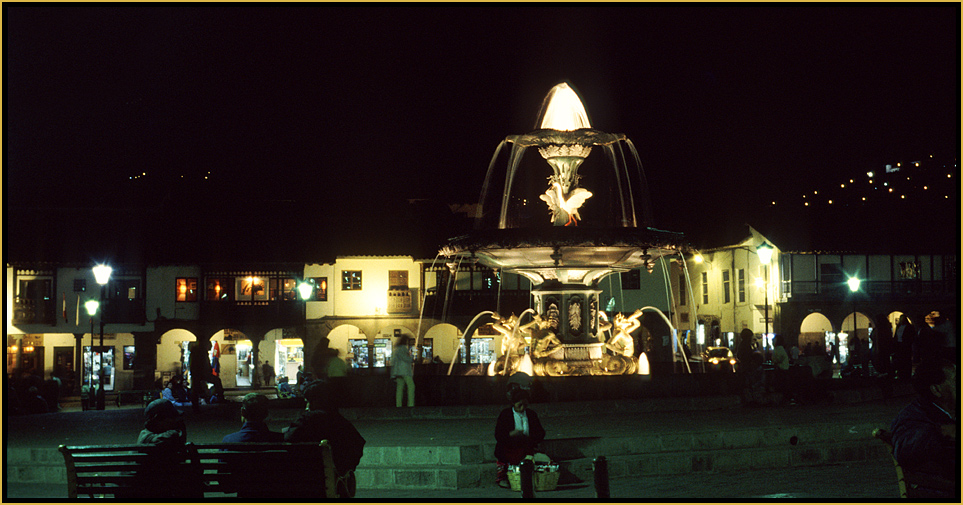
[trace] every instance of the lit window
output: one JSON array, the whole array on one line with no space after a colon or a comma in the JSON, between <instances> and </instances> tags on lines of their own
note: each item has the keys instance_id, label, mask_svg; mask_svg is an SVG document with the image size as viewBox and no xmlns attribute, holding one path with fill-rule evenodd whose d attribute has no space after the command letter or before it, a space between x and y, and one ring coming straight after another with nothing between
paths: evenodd
<instances>
[{"instance_id":1,"label":"lit window","mask_svg":"<svg viewBox=\"0 0 963 505\"><path fill-rule=\"evenodd\" d=\"M342 290L362 290L362 271L342 271Z\"/></svg>"},{"instance_id":2,"label":"lit window","mask_svg":"<svg viewBox=\"0 0 963 505\"><path fill-rule=\"evenodd\" d=\"M212 301L227 300L229 299L229 287L232 282L230 279L224 278L208 278L206 282L206 300Z\"/></svg>"},{"instance_id":3,"label":"lit window","mask_svg":"<svg viewBox=\"0 0 963 505\"><path fill-rule=\"evenodd\" d=\"M175 300L178 302L193 302L197 301L197 278L176 278L176 296Z\"/></svg>"},{"instance_id":4,"label":"lit window","mask_svg":"<svg viewBox=\"0 0 963 505\"><path fill-rule=\"evenodd\" d=\"M318 277L312 279L315 288L313 300L316 301L327 301L327 277Z\"/></svg>"}]
</instances>

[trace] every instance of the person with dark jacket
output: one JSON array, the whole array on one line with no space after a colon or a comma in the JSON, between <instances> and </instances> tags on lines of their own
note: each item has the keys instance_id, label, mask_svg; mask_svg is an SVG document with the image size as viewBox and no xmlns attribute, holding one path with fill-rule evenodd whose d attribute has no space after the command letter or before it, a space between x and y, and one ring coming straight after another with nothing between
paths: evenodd
<instances>
[{"instance_id":1,"label":"person with dark jacket","mask_svg":"<svg viewBox=\"0 0 963 505\"><path fill-rule=\"evenodd\" d=\"M354 471L363 456L363 448L366 441L351 423L339 413L331 396L329 385L323 380L317 380L310 383L303 393L308 407L289 427L284 434L284 442L320 442L325 439L330 443L335 466L339 475L344 476Z\"/></svg>"},{"instance_id":2,"label":"person with dark jacket","mask_svg":"<svg viewBox=\"0 0 963 505\"><path fill-rule=\"evenodd\" d=\"M899 319L894 334L894 348L893 363L897 379L908 382L911 378L913 359L913 346L914 348L917 332L915 327L904 313Z\"/></svg>"},{"instance_id":3,"label":"person with dark jacket","mask_svg":"<svg viewBox=\"0 0 963 505\"><path fill-rule=\"evenodd\" d=\"M161 398L152 401L144 410L146 420L144 429L139 434L136 444L152 446L146 453L148 457L137 470L134 477L135 486L116 497L125 500L145 500L154 501L162 499L185 499L196 500L204 497L200 489L179 484L185 480L180 476L190 473L191 469L185 462L187 458L186 451L187 431L182 415L169 400Z\"/></svg>"},{"instance_id":4,"label":"person with dark jacket","mask_svg":"<svg viewBox=\"0 0 963 505\"><path fill-rule=\"evenodd\" d=\"M529 392L521 388L512 390L510 397L511 406L504 409L500 414L496 422L495 433L496 444L494 454L497 460L498 470L496 478L496 483L507 480L507 465L518 465L527 455L534 455L537 445L544 440L546 434L535 411L528 408L529 398Z\"/></svg>"},{"instance_id":5,"label":"person with dark jacket","mask_svg":"<svg viewBox=\"0 0 963 505\"><path fill-rule=\"evenodd\" d=\"M265 421L269 410L267 396L255 393L248 393L242 400L242 405L240 410L242 425L240 430L223 437L222 442L227 443L260 443L283 442L284 437L282 433L270 431Z\"/></svg>"},{"instance_id":6,"label":"person with dark jacket","mask_svg":"<svg viewBox=\"0 0 963 505\"><path fill-rule=\"evenodd\" d=\"M919 396L902 409L891 424L893 456L904 470L928 475L954 482L958 498L960 453L959 441L957 367L953 362L945 358L936 358L921 362L913 377L913 385Z\"/></svg>"}]
</instances>

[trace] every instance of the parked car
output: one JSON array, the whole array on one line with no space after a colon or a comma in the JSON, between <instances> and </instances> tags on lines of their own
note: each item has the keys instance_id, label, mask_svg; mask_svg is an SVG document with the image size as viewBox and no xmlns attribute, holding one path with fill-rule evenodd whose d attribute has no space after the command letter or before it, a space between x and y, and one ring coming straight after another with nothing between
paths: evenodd
<instances>
[{"instance_id":1,"label":"parked car","mask_svg":"<svg viewBox=\"0 0 963 505\"><path fill-rule=\"evenodd\" d=\"M737 367L737 361L732 352L728 347L708 347L703 351L702 356L707 371L722 371L735 372Z\"/></svg>"}]
</instances>

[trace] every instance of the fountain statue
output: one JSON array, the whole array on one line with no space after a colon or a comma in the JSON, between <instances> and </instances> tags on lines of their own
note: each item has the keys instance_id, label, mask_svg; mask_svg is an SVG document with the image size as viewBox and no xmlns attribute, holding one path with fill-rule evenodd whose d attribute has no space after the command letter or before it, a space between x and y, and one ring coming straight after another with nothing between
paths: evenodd
<instances>
[{"instance_id":1,"label":"fountain statue","mask_svg":"<svg viewBox=\"0 0 963 505\"><path fill-rule=\"evenodd\" d=\"M593 129L580 97L566 82L554 86L543 101L534 132L506 137L499 145L491 160L481 194L474 232L450 240L439 254L451 259L477 261L497 271L522 275L532 282L533 307L518 316L491 315L493 328L502 335L502 352L488 372L509 375L528 366L535 375L567 376L631 374L640 369L631 335L640 325L641 310L627 317L617 314L610 323L601 307L599 281L611 274L644 267L651 273L658 257L678 255L683 247L683 234L653 229L647 188L636 148L626 136ZM553 171L546 178L537 176L545 164L533 163L523 155L533 146ZM512 145L504 171L496 170L504 148ZM592 163L590 156L594 149L602 150L607 161ZM534 208L537 201L548 205L540 211ZM547 187L536 182L547 180Z\"/></svg>"}]
</instances>

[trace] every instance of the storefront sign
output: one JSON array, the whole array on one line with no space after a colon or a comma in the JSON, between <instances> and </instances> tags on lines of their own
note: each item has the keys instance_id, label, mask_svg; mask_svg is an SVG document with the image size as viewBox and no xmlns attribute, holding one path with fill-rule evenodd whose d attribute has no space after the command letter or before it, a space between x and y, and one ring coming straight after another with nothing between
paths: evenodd
<instances>
[{"instance_id":1,"label":"storefront sign","mask_svg":"<svg viewBox=\"0 0 963 505\"><path fill-rule=\"evenodd\" d=\"M25 346L43 347L43 334L28 334L23 336L22 342L22 346Z\"/></svg>"}]
</instances>

